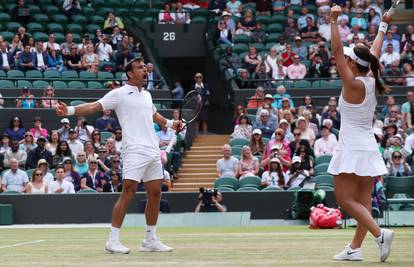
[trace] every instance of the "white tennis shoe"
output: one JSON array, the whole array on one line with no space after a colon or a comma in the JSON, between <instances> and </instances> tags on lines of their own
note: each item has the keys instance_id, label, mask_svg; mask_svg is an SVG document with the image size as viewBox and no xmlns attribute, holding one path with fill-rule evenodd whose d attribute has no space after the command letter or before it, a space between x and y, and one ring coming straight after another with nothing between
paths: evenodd
<instances>
[{"instance_id":1,"label":"white tennis shoe","mask_svg":"<svg viewBox=\"0 0 414 267\"><path fill-rule=\"evenodd\" d=\"M130 251L130 249L120 243L120 241L114 241L108 240L105 246L105 251L109 253L116 254L128 254Z\"/></svg>"},{"instance_id":2,"label":"white tennis shoe","mask_svg":"<svg viewBox=\"0 0 414 267\"><path fill-rule=\"evenodd\" d=\"M380 252L380 258L381 262L385 262L391 251L391 245L394 237L394 233L392 230L386 229L381 229L381 235L377 238L375 238L375 240L379 248Z\"/></svg>"},{"instance_id":3,"label":"white tennis shoe","mask_svg":"<svg viewBox=\"0 0 414 267\"><path fill-rule=\"evenodd\" d=\"M339 261L362 261L363 259L362 252L361 248L353 249L352 249L349 244L343 251L333 257L334 260Z\"/></svg>"},{"instance_id":4,"label":"white tennis shoe","mask_svg":"<svg viewBox=\"0 0 414 267\"><path fill-rule=\"evenodd\" d=\"M171 247L167 246L164 244L158 239L154 239L150 240L143 240L140 249L141 252L171 252L173 249Z\"/></svg>"}]
</instances>

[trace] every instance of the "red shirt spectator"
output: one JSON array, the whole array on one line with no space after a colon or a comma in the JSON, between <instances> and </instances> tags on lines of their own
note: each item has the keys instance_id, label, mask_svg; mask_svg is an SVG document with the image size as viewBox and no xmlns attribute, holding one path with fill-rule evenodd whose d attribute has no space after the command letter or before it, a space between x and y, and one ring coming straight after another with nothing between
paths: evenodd
<instances>
[{"instance_id":1,"label":"red shirt spectator","mask_svg":"<svg viewBox=\"0 0 414 267\"><path fill-rule=\"evenodd\" d=\"M287 67L294 63L293 59L296 54L291 50L291 46L292 45L288 44L286 46L286 51L283 53L281 55L283 63L284 66Z\"/></svg>"}]
</instances>

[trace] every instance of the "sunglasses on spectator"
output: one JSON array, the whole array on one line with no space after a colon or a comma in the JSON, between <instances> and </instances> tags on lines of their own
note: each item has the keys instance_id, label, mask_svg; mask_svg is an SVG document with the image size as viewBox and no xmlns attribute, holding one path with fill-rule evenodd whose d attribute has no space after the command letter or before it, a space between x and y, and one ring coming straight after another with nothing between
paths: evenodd
<instances>
[{"instance_id":1,"label":"sunglasses on spectator","mask_svg":"<svg viewBox=\"0 0 414 267\"><path fill-rule=\"evenodd\" d=\"M194 78L202 78L202 76L197 76Z\"/></svg>"},{"instance_id":2,"label":"sunglasses on spectator","mask_svg":"<svg viewBox=\"0 0 414 267\"><path fill-rule=\"evenodd\" d=\"M93 161L89 162L89 164L97 164L97 162L96 161Z\"/></svg>"},{"instance_id":3,"label":"sunglasses on spectator","mask_svg":"<svg viewBox=\"0 0 414 267\"><path fill-rule=\"evenodd\" d=\"M401 156L393 156L394 159L401 159L403 157Z\"/></svg>"},{"instance_id":4,"label":"sunglasses on spectator","mask_svg":"<svg viewBox=\"0 0 414 267\"><path fill-rule=\"evenodd\" d=\"M92 135L100 135L100 133L95 133Z\"/></svg>"},{"instance_id":5,"label":"sunglasses on spectator","mask_svg":"<svg viewBox=\"0 0 414 267\"><path fill-rule=\"evenodd\" d=\"M115 132L116 135L118 135L122 134L122 132Z\"/></svg>"},{"instance_id":6,"label":"sunglasses on spectator","mask_svg":"<svg viewBox=\"0 0 414 267\"><path fill-rule=\"evenodd\" d=\"M298 133L294 133L294 136L300 136L302 134Z\"/></svg>"},{"instance_id":7,"label":"sunglasses on spectator","mask_svg":"<svg viewBox=\"0 0 414 267\"><path fill-rule=\"evenodd\" d=\"M112 163L120 163L120 161L118 160L113 160Z\"/></svg>"},{"instance_id":8,"label":"sunglasses on spectator","mask_svg":"<svg viewBox=\"0 0 414 267\"><path fill-rule=\"evenodd\" d=\"M42 176L42 173L35 173L35 176Z\"/></svg>"},{"instance_id":9,"label":"sunglasses on spectator","mask_svg":"<svg viewBox=\"0 0 414 267\"><path fill-rule=\"evenodd\" d=\"M34 137L31 135L25 135L25 137Z\"/></svg>"},{"instance_id":10,"label":"sunglasses on spectator","mask_svg":"<svg viewBox=\"0 0 414 267\"><path fill-rule=\"evenodd\" d=\"M106 153L108 151L104 150L100 150L102 151L98 151L98 153Z\"/></svg>"},{"instance_id":11,"label":"sunglasses on spectator","mask_svg":"<svg viewBox=\"0 0 414 267\"><path fill-rule=\"evenodd\" d=\"M280 133L275 133L275 135L283 136L282 135L284 134Z\"/></svg>"}]
</instances>

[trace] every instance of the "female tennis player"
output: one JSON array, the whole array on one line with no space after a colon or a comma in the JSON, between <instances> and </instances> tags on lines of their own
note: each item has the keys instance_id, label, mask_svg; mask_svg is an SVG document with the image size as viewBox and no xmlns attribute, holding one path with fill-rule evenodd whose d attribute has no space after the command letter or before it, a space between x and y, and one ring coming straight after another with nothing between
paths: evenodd
<instances>
[{"instance_id":1,"label":"female tennis player","mask_svg":"<svg viewBox=\"0 0 414 267\"><path fill-rule=\"evenodd\" d=\"M147 71L142 58L135 58L126 64L125 69L128 79L128 84L111 91L98 101L82 104L75 107L60 103L56 106L56 113L60 116L84 116L104 110L115 110L123 131L122 147L123 171L123 190L113 209L112 218L112 225L108 241L105 246L105 251L112 253L127 254L131 250L119 242L119 233L129 204L134 198L138 183L143 180L145 185L148 200L145 213L147 225L145 238L140 247L140 251L147 252L169 252L173 249L165 245L156 237L156 225L160 206L161 186L163 179L159 145L153 126L153 122L175 129L181 129L182 122L178 121L167 120L157 112L152 102L151 94L144 89L147 82Z\"/></svg>"},{"instance_id":2,"label":"female tennis player","mask_svg":"<svg viewBox=\"0 0 414 267\"><path fill-rule=\"evenodd\" d=\"M374 176L386 174L387 170L376 143L373 132L372 122L377 102L376 96L386 93L390 90L381 83L379 75L379 56L385 32L391 17L385 14L381 23L378 34L371 48L359 44L351 48L342 46L338 29L337 19L341 12L341 6L333 6L331 10L332 49L338 71L343 83L343 87L339 102L339 106L341 114L341 126L338 145L330 163L328 170L334 177L334 184L337 203L349 213L357 222L356 232L351 243L341 252L334 256L334 260L342 260L359 261L363 260L361 246L368 229L374 237L380 251L380 261L385 261L390 254L394 233L388 229L381 229L371 215L371 195Z\"/></svg>"}]
</instances>

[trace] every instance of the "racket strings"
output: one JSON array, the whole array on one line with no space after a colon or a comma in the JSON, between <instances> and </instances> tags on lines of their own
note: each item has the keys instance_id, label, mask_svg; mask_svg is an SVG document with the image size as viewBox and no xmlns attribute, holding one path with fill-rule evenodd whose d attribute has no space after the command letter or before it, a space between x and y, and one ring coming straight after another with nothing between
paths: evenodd
<instances>
[{"instance_id":1,"label":"racket strings","mask_svg":"<svg viewBox=\"0 0 414 267\"><path fill-rule=\"evenodd\" d=\"M181 118L184 122L188 122L193 121L200 111L202 107L202 100L199 94L197 93L198 94L193 94L185 98L182 104L181 111L180 116L181 114Z\"/></svg>"}]
</instances>

